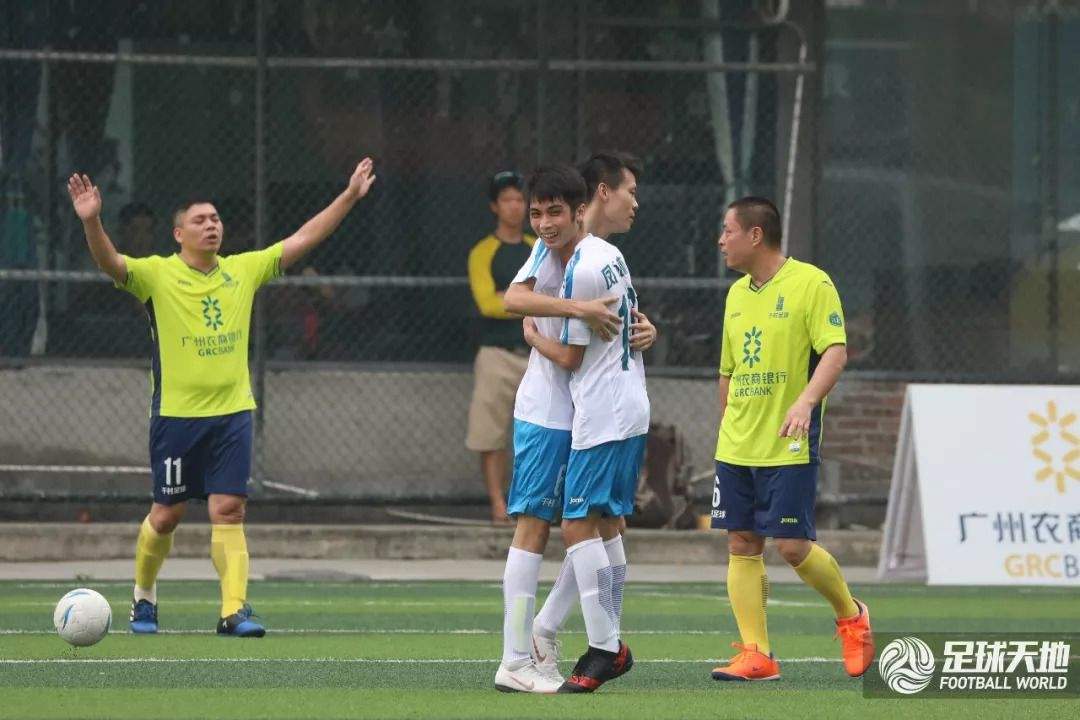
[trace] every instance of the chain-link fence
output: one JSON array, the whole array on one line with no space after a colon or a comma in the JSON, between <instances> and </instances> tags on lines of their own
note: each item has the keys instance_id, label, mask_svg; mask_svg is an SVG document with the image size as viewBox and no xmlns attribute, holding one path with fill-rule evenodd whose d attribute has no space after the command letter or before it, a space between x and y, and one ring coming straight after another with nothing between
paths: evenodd
<instances>
[{"instance_id":1,"label":"chain-link fence","mask_svg":"<svg viewBox=\"0 0 1080 720\"><path fill-rule=\"evenodd\" d=\"M627 149L644 159L638 223L619 241L646 309L662 333L647 359L655 419L681 429L695 469L708 470L715 430L714 388L726 274L715 241L724 202L749 192L773 197L782 209L791 253L824 266L835 278L847 308L853 369L898 378L931 377L1060 381L1076 372L1080 326L1075 327L1077 177L1066 157L1077 140L1074 68L1066 60L1080 32L1065 3L780 2L767 0L520 0L407 1L39 2L0 1L0 293L0 460L12 491L145 493L145 479L127 472L145 465L148 337L142 308L96 273L61 182L74 169L88 173L104 189L104 224L120 250L135 255L172 253L171 208L188 196L214 200L225 222L227 253L268 245L291 232L338 193L359 157L374 156L379 179L373 191L325 244L262 294L253 325L252 378L260 402L257 473L269 486L333 496L384 498L480 495L475 457L463 446L477 315L465 275L468 249L495 226L484 191L492 172L578 159L600 149Z\"/></svg>"}]
</instances>

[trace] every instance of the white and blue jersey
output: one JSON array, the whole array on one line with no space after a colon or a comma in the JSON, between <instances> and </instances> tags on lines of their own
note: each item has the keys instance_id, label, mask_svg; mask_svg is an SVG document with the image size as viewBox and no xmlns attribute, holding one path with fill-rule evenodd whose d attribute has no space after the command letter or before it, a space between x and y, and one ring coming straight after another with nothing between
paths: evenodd
<instances>
[{"instance_id":1,"label":"white and blue jersey","mask_svg":"<svg viewBox=\"0 0 1080 720\"><path fill-rule=\"evenodd\" d=\"M569 386L574 408L572 447L564 487L564 518L581 518L592 512L615 516L632 514L634 494L650 421L650 408L641 353L630 348L632 313L638 304L629 269L620 251L613 244L589 234L580 242L566 268L561 290L561 297L585 301L615 296L617 300L615 307L622 321L620 333L612 342L606 342L595 336L585 322L573 319L563 320L560 339L564 344L585 346L582 364L571 376Z\"/></svg>"},{"instance_id":2,"label":"white and blue jersey","mask_svg":"<svg viewBox=\"0 0 1080 720\"><path fill-rule=\"evenodd\" d=\"M517 391L514 413L514 466L507 511L510 516L524 514L552 521L562 506L562 487L569 457L574 410L569 388L570 373L533 350L530 355L528 367ZM544 295L557 296L562 283L564 269L559 257L538 240L528 260L512 281L520 284L534 279L533 291ZM556 340L561 330L561 319L540 317L535 319L540 335Z\"/></svg>"}]
</instances>

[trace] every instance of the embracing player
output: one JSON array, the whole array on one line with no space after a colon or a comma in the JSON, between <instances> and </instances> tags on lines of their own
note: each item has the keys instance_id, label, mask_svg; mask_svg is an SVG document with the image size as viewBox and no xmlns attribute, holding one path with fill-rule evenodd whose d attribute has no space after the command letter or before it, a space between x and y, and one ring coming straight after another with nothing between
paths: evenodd
<instances>
[{"instance_id":1,"label":"embracing player","mask_svg":"<svg viewBox=\"0 0 1080 720\"><path fill-rule=\"evenodd\" d=\"M117 252L101 224L102 197L87 175L73 174L67 183L74 210L82 222L91 255L100 269L145 304L153 341L150 446L154 501L140 528L136 547L134 596L130 621L134 633L155 633L158 628L157 575L173 544L173 531L182 520L188 499L206 499L211 523L211 558L220 578L221 600L218 634L260 638L265 632L247 601L249 558L243 525L251 463L253 398L247 364L254 293L327 238L374 183L372 160L365 158L357 167L342 194L289 237L264 250L219 256L225 230L214 204L201 197L176 208L173 232L179 251L170 256L128 257Z\"/></svg>"},{"instance_id":2,"label":"embracing player","mask_svg":"<svg viewBox=\"0 0 1080 720\"><path fill-rule=\"evenodd\" d=\"M640 353L631 346L633 311L638 303L624 258L614 246L584 231L586 187L579 173L567 166L560 166L565 179L560 203L531 197L530 217L542 240L572 233L574 250L565 270L560 300L552 300L515 283L506 294L507 309L537 317L567 315L567 305L598 300L613 301L620 323L615 341L607 341L603 328L593 329L580 320L564 318L557 340L530 331L530 343L543 355L571 372L570 389L574 407L572 438L563 490L563 534L568 553L558 584L574 584L584 617L590 645L559 692L589 692L629 670L633 661L628 648L619 638L617 598L612 584L613 564L603 543L600 527L631 513L649 420L649 408ZM562 205L577 209L570 215Z\"/></svg>"}]
</instances>

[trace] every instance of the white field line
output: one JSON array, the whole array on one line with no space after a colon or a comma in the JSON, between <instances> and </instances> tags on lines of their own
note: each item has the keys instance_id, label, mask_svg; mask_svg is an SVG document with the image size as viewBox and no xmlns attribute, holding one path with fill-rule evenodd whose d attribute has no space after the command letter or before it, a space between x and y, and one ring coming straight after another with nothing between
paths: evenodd
<instances>
[{"instance_id":1,"label":"white field line","mask_svg":"<svg viewBox=\"0 0 1080 720\"><path fill-rule=\"evenodd\" d=\"M333 607L342 602L347 602L352 606L361 606L367 608L386 606L413 608L498 608L500 599L482 600L450 600L446 601L426 600L396 600L389 598L382 600L352 600L348 598L342 598L335 600L258 600L259 608L274 607L289 607L293 606L321 608ZM3 607L14 608L52 608L55 603L48 600L18 600L14 602L5 602ZM216 606L221 602L210 598L203 600L163 600L162 604L167 607L180 606ZM131 608L131 601L113 601L108 604L114 608Z\"/></svg>"},{"instance_id":2,"label":"white field line","mask_svg":"<svg viewBox=\"0 0 1080 720\"><path fill-rule=\"evenodd\" d=\"M268 599L256 601L260 607L273 606L332 607L342 602L367 607L385 606L406 607L496 607L499 603L498 597L488 601L409 601L390 598L358 601L346 598L331 600L283 600ZM723 597L703 594L676 594L657 592L630 592L628 597L645 597L675 601L684 600L699 600L714 601L724 605L729 605L728 599ZM825 607L827 603L769 599L768 605L780 607L799 607L816 608ZM219 604L216 600L209 598L205 600L195 600L191 599L162 601L166 606L198 606ZM15 601L4 604L10 607L47 607L53 604L49 601ZM113 607L128 607L127 602L114 601L110 603Z\"/></svg>"},{"instance_id":3,"label":"white field line","mask_svg":"<svg viewBox=\"0 0 1080 720\"><path fill-rule=\"evenodd\" d=\"M412 628L388 629L326 628L287 628L281 629L270 627L267 633L273 635L284 634L367 635L502 635L502 629L435 629ZM640 630L626 629L628 639L636 635L731 635L731 631L691 629L658 630L652 629ZM52 630L0 629L0 635L51 635L56 633ZM157 635L215 635L217 630L159 630ZM133 635L128 630L112 629L109 635ZM564 631L563 635L583 635L584 631Z\"/></svg>"},{"instance_id":4,"label":"white field line","mask_svg":"<svg viewBox=\"0 0 1080 720\"><path fill-rule=\"evenodd\" d=\"M149 657L134 657L130 658L90 658L0 659L0 665L75 664L191 664L195 663L266 664L282 663L291 664L313 663L322 664L436 664L442 665L459 664L497 664L500 660L496 658L487 659L421 658L207 658L186 658L180 659ZM663 658L635 659L635 664L689 664L726 662L731 658ZM812 657L781 658L781 662L792 663L839 663L838 658Z\"/></svg>"}]
</instances>

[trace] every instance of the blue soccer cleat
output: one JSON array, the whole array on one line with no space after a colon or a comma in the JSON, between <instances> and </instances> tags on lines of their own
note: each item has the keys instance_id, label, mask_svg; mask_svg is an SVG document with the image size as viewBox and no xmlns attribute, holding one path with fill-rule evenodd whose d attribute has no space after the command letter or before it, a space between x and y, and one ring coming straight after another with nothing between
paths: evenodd
<instances>
[{"instance_id":1,"label":"blue soccer cleat","mask_svg":"<svg viewBox=\"0 0 1080 720\"><path fill-rule=\"evenodd\" d=\"M250 605L245 603L240 610L233 614L219 620L217 627L217 634L238 637L263 637L266 629L260 624L250 619L255 616Z\"/></svg>"},{"instance_id":2,"label":"blue soccer cleat","mask_svg":"<svg viewBox=\"0 0 1080 720\"><path fill-rule=\"evenodd\" d=\"M132 605L130 617L130 628L132 633L139 634L152 634L157 633L158 628L157 605L147 600L143 599L144 600L132 601Z\"/></svg>"}]
</instances>

